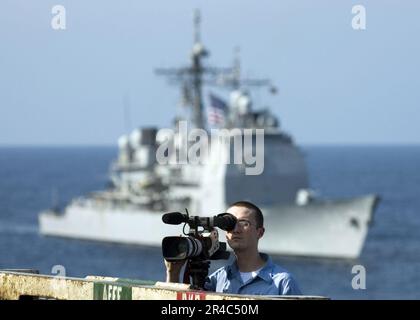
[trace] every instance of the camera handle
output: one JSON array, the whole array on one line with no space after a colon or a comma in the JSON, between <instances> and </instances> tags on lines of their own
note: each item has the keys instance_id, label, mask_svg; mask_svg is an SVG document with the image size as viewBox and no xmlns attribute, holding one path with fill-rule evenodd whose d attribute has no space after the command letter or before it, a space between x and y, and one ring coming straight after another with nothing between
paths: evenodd
<instances>
[{"instance_id":1,"label":"camera handle","mask_svg":"<svg viewBox=\"0 0 420 320\"><path fill-rule=\"evenodd\" d=\"M190 283L190 276L192 281L191 280L192 289L204 290L204 286L207 275L208 277L208 272L210 265L210 260L200 260L188 259L184 274L184 283Z\"/></svg>"}]
</instances>

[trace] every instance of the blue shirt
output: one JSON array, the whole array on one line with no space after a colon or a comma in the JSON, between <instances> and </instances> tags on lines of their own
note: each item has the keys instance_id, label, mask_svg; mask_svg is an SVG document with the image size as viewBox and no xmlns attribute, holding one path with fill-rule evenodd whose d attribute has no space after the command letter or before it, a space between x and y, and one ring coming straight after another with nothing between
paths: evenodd
<instances>
[{"instance_id":1,"label":"blue shirt","mask_svg":"<svg viewBox=\"0 0 420 320\"><path fill-rule=\"evenodd\" d=\"M256 276L245 283L243 283L236 261L232 264L227 266L221 267L208 277L205 286L206 290L223 293L238 294L261 295L300 295L302 294L293 276L288 271L273 263L270 257L265 254L261 254L261 256L266 262L265 266L261 269L259 271Z\"/></svg>"}]
</instances>

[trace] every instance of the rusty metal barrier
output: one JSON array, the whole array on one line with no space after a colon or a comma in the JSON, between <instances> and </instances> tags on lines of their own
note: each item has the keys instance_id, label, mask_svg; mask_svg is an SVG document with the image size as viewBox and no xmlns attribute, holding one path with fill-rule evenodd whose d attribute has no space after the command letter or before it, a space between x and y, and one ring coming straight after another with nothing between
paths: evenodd
<instances>
[{"instance_id":1,"label":"rusty metal barrier","mask_svg":"<svg viewBox=\"0 0 420 320\"><path fill-rule=\"evenodd\" d=\"M82 278L63 277L22 272L0 270L0 300L39 299L80 300L284 300L297 299L301 300L324 299L328 298L320 296L276 296L242 295L225 294L205 291L192 290L188 284L158 282L116 278L95 276L89 276Z\"/></svg>"}]
</instances>

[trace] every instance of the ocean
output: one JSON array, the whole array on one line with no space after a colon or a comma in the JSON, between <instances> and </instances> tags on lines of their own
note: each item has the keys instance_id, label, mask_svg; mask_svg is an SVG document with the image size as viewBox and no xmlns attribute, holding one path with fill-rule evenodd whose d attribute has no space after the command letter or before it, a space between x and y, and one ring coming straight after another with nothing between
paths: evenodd
<instances>
[{"instance_id":1,"label":"ocean","mask_svg":"<svg viewBox=\"0 0 420 320\"><path fill-rule=\"evenodd\" d=\"M306 157L311 187L323 197L340 198L372 193L378 194L381 199L361 257L355 260L284 257L274 257L274 261L294 274L304 294L326 296L332 299L420 299L420 146L307 146L302 148ZM38 213L55 203L63 206L73 198L106 187L110 165L117 155L117 149L112 147L0 147L0 269L36 269L45 274L54 274L58 268L65 268L66 276L79 277L95 275L163 281L165 272L160 248L156 248L47 237L41 236L38 231ZM353 289L352 280L356 275L351 272L354 265L362 265L366 271L366 289ZM211 270L221 266L223 261L212 262Z\"/></svg>"}]
</instances>

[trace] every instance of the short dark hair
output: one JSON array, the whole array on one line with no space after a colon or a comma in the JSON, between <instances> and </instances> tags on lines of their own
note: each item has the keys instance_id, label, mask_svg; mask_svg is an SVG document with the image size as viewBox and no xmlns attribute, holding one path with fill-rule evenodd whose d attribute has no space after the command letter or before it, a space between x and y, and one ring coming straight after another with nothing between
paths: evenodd
<instances>
[{"instance_id":1,"label":"short dark hair","mask_svg":"<svg viewBox=\"0 0 420 320\"><path fill-rule=\"evenodd\" d=\"M240 207L244 207L252 211L254 214L257 226L258 227L263 227L264 223L264 218L262 212L259 207L252 203L247 201L238 201L228 206L231 207L235 206Z\"/></svg>"}]
</instances>

